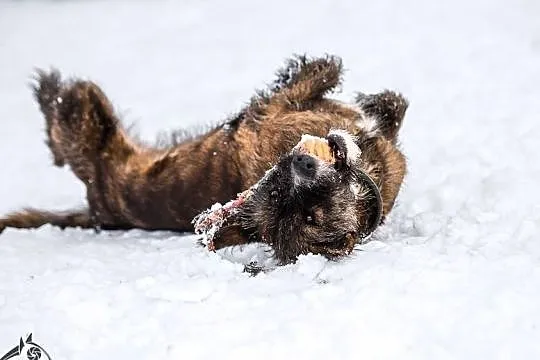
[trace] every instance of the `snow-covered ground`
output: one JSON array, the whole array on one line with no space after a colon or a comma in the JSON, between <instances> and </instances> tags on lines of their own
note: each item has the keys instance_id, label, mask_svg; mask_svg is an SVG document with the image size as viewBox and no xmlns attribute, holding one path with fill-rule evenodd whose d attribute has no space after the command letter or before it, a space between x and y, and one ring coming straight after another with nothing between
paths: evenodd
<instances>
[{"instance_id":1,"label":"snow-covered ground","mask_svg":"<svg viewBox=\"0 0 540 360\"><path fill-rule=\"evenodd\" d=\"M164 2L46 1L0 2L0 215L26 205L57 209L75 207L85 200L82 187L68 170L53 168L44 140L44 123L27 87L33 68L55 66L67 74L90 78L100 83L127 121L136 121L141 134L148 139L161 130L218 121L239 108L255 90L272 79L274 70L292 53L341 55L348 70L340 99L350 99L354 91L374 92L386 88L402 90L411 103L402 133L402 144L410 163L409 175L391 219L369 244L349 258L333 264L317 256L303 256L298 263L253 278L242 272L241 262L262 251L257 247L212 254L194 245L196 237L137 231L99 234L77 230L62 231L48 226L33 232L8 230L0 236L0 356L18 343L18 338L28 333L56 359L276 359L540 359L540 157L539 153L540 3L536 0L433 0L312 1L188 0Z\"/></svg>"}]
</instances>

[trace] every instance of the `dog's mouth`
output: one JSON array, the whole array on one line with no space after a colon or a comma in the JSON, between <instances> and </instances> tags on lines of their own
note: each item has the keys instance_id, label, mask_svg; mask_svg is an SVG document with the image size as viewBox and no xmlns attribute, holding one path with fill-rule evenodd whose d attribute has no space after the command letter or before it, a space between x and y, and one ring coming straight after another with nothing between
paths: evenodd
<instances>
[{"instance_id":1,"label":"dog's mouth","mask_svg":"<svg viewBox=\"0 0 540 360\"><path fill-rule=\"evenodd\" d=\"M335 170L341 170L345 167L347 160L347 150L344 142L337 137L330 137L324 138L308 135L303 135L301 141L297 144L293 150L293 154L298 155L298 154L309 155L328 165L333 166Z\"/></svg>"}]
</instances>

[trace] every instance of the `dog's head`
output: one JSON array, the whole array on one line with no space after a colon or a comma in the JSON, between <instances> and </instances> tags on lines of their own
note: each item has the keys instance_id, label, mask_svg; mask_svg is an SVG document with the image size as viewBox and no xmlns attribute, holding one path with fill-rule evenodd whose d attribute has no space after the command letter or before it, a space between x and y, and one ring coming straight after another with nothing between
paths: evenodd
<instances>
[{"instance_id":1,"label":"dog's head","mask_svg":"<svg viewBox=\"0 0 540 360\"><path fill-rule=\"evenodd\" d=\"M355 138L344 130L336 130L329 133L325 140L306 136L288 155L282 158L257 186L240 211L241 224L248 229L252 229L262 241L271 245L277 258L283 262L293 261L300 254L311 252L323 254L330 257L340 256L350 252L359 238L363 238L371 234L381 219L382 203L378 188L361 167L360 150Z\"/></svg>"},{"instance_id":2,"label":"dog's head","mask_svg":"<svg viewBox=\"0 0 540 360\"><path fill-rule=\"evenodd\" d=\"M301 254L311 253L320 254L333 258L349 254L359 240L369 236L381 221L382 203L380 192L373 180L363 171L361 153L357 138L343 130L333 130L324 139L305 135L298 145L288 154L282 157L274 167L254 186L235 201L229 204L219 227L213 235L213 242L230 244L257 241L269 244L274 250L276 258L282 263L292 262Z\"/></svg>"}]
</instances>

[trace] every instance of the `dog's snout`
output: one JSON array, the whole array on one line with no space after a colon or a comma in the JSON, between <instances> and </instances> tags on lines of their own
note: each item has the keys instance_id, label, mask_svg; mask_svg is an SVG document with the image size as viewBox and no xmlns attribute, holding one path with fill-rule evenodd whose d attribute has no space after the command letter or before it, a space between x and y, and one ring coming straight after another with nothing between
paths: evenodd
<instances>
[{"instance_id":1,"label":"dog's snout","mask_svg":"<svg viewBox=\"0 0 540 360\"><path fill-rule=\"evenodd\" d=\"M296 172L302 176L311 178L315 176L317 164L314 158L308 155L299 154L294 156L293 161L293 167Z\"/></svg>"}]
</instances>

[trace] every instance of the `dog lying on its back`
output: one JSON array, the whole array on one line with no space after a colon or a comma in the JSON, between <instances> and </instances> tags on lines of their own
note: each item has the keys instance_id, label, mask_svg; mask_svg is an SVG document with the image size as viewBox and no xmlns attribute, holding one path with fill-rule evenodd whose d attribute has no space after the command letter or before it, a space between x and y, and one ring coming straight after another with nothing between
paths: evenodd
<instances>
[{"instance_id":1,"label":"dog lying on its back","mask_svg":"<svg viewBox=\"0 0 540 360\"><path fill-rule=\"evenodd\" d=\"M88 208L60 213L28 209L0 218L0 233L7 227L34 229L48 223L62 228L75 227L113 230L137 228L155 230L193 231L192 218L215 203L227 201L254 184L275 164L274 170L262 181L255 194L248 199L241 213L214 238L215 248L256 241L269 243L282 264L294 261L299 254L312 252L334 257L349 253L357 239L368 228L378 225L391 210L402 183L406 168L405 158L396 146L398 134L408 103L401 95L388 91L374 95L359 94L353 104L344 104L325 96L341 83L342 65L340 58L330 57L310 59L300 56L289 60L266 92L260 92L236 115L204 135L179 141L173 137L169 146L162 148L143 145L127 135L104 92L94 82L77 80L63 81L58 71L38 71L34 94L46 121L47 142L56 166L67 165L86 186ZM328 137L335 161L326 165L308 152L289 152L304 134Z\"/></svg>"}]
</instances>

